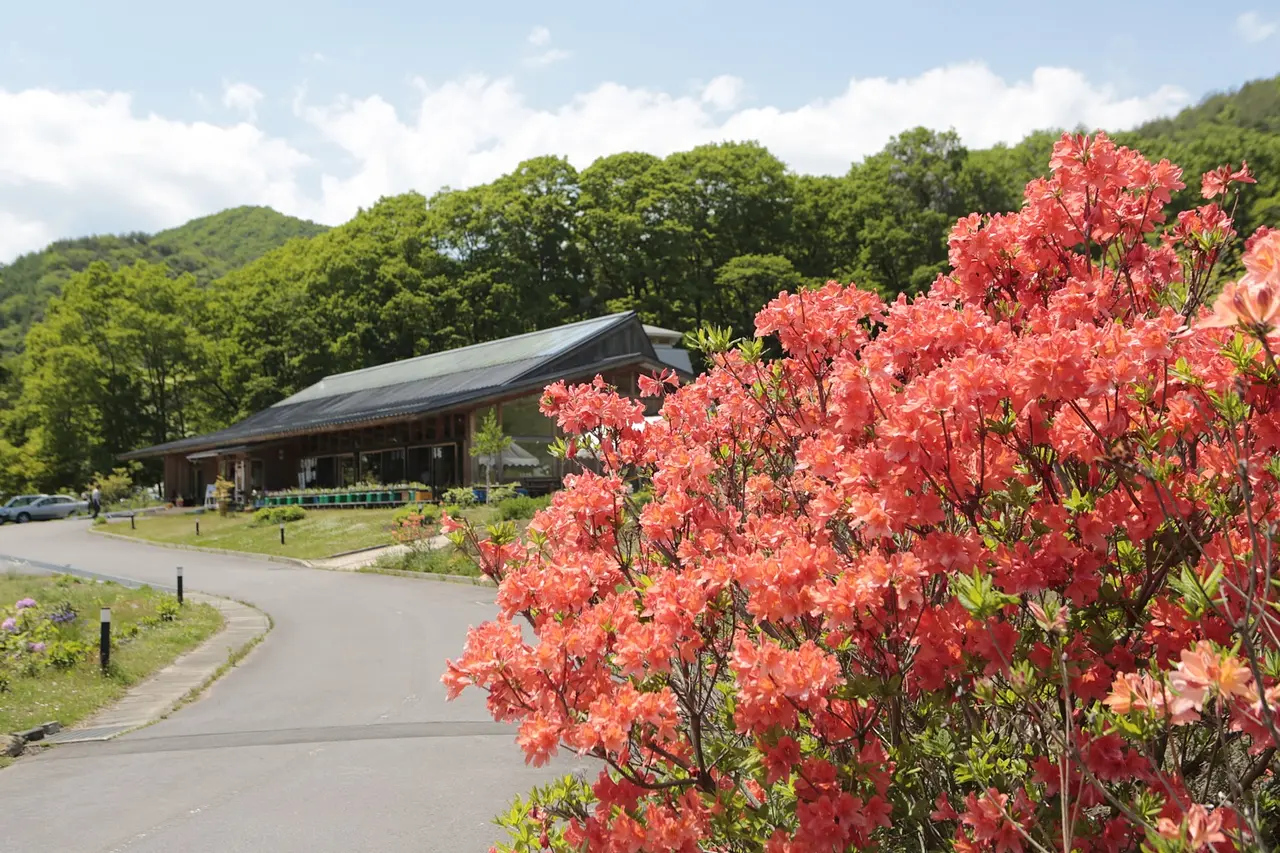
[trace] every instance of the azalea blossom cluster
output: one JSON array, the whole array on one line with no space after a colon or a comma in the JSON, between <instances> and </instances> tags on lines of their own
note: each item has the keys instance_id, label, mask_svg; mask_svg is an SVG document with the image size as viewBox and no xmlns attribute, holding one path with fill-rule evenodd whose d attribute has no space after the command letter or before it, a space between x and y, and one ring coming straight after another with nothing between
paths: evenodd
<instances>
[{"instance_id":1,"label":"azalea blossom cluster","mask_svg":"<svg viewBox=\"0 0 1280 853\"><path fill-rule=\"evenodd\" d=\"M812 852L857 850L1084 851L1266 849L1276 842L1280 797L1272 771L1280 738L1280 636L1276 610L1280 381L1271 347L1280 308L1280 232L1261 230L1247 241L1240 280L1221 288L1222 263L1237 238L1228 215L1212 202L1166 222L1165 209L1184 182L1176 165L1151 161L1101 136L1065 135L1054 148L1050 176L1030 183L1019 212L960 219L950 238L950 270L922 297L892 301L838 283L777 297L756 318L756 338L730 347L725 335L706 334L712 369L680 389L670 375L644 382L643 392L662 397L662 421L644 425L642 405L602 383L547 388L542 407L570 435L590 435L601 469L570 478L524 539L488 538L446 518L445 527L474 540L482 569L499 581L497 620L475 627L443 678L450 695L479 687L494 718L518 724L518 742L533 765L565 752L595 759L599 776L538 791L506 817L513 850ZM1210 173L1205 196L1233 193L1253 179L1245 166ZM636 484L652 489L652 501L636 501Z\"/></svg>"}]
</instances>

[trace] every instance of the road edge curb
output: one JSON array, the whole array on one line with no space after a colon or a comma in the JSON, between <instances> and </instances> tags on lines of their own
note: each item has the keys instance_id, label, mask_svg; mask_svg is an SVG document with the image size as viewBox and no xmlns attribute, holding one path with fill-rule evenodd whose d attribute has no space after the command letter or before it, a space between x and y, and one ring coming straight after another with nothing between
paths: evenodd
<instances>
[{"instance_id":1,"label":"road edge curb","mask_svg":"<svg viewBox=\"0 0 1280 853\"><path fill-rule=\"evenodd\" d=\"M312 562L304 559L226 549L204 547L162 542L118 534L100 530L90 527L89 531L94 535L122 541L156 547L205 553L229 555L251 559L295 565L306 568L315 568Z\"/></svg>"},{"instance_id":2,"label":"road edge curb","mask_svg":"<svg viewBox=\"0 0 1280 853\"><path fill-rule=\"evenodd\" d=\"M221 629L198 646L180 656L146 679L134 685L120 699L69 729L62 730L63 737L47 744L54 747L63 743L76 743L74 732L117 725L127 725L109 736L95 739L100 741L111 740L147 727L166 719L186 705L196 700L215 683L245 660L262 642L274 628L274 621L269 613L244 601L223 596L192 592L187 596L190 600L205 603L221 602L220 610L223 614L223 625ZM159 710L147 713L145 720L123 724L110 722L112 714L120 714L122 705L154 688L154 682L164 673L190 656L210 649L231 629L233 615L252 615L258 623L250 636L234 647L228 647L228 654L216 664L201 670L196 684L171 697L167 697Z\"/></svg>"},{"instance_id":3,"label":"road edge curb","mask_svg":"<svg viewBox=\"0 0 1280 853\"><path fill-rule=\"evenodd\" d=\"M417 579L494 588L496 587L492 580L484 576L476 577L425 572L413 572L398 570L369 567L361 567L348 571L359 574L378 574Z\"/></svg>"}]
</instances>

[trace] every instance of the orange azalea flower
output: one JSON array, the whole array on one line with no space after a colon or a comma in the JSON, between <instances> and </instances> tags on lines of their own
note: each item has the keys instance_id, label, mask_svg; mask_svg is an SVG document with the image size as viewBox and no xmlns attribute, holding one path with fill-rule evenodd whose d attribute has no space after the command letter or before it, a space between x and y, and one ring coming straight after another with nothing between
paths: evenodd
<instances>
[{"instance_id":1,"label":"orange azalea flower","mask_svg":"<svg viewBox=\"0 0 1280 853\"><path fill-rule=\"evenodd\" d=\"M1197 851L1211 844L1223 843L1228 839L1222 831L1223 815L1221 809L1210 813L1201 804L1193 804L1187 811L1182 825L1176 824L1169 818L1161 818L1157 826L1157 830L1161 836L1170 839L1180 839L1184 831L1189 848L1193 851Z\"/></svg>"},{"instance_id":2,"label":"orange azalea flower","mask_svg":"<svg viewBox=\"0 0 1280 853\"><path fill-rule=\"evenodd\" d=\"M1198 710L1202 707L1211 692L1228 699L1233 696L1248 697L1253 695L1252 676L1248 668L1229 652L1217 653L1207 641L1200 641L1194 649L1183 650L1178 668L1170 676L1171 688L1178 698L1185 700Z\"/></svg>"},{"instance_id":3,"label":"orange azalea flower","mask_svg":"<svg viewBox=\"0 0 1280 853\"><path fill-rule=\"evenodd\" d=\"M1280 231L1273 230L1251 242L1250 246L1243 259L1247 272L1246 279L1252 279L1259 282L1269 282L1274 285L1280 282Z\"/></svg>"},{"instance_id":4,"label":"orange azalea flower","mask_svg":"<svg viewBox=\"0 0 1280 853\"><path fill-rule=\"evenodd\" d=\"M1272 231L1253 241L1243 259L1247 272L1241 281L1227 284L1215 303L1212 314L1198 324L1198 328L1228 328L1240 326L1253 333L1271 337L1280 333L1280 244L1280 231Z\"/></svg>"},{"instance_id":5,"label":"orange azalea flower","mask_svg":"<svg viewBox=\"0 0 1280 853\"><path fill-rule=\"evenodd\" d=\"M1212 314L1198 324L1198 328L1228 328L1240 326L1268 337L1275 335L1278 330L1276 321L1280 314L1280 289L1270 281L1252 280L1247 276L1239 282L1227 284L1215 303Z\"/></svg>"}]
</instances>

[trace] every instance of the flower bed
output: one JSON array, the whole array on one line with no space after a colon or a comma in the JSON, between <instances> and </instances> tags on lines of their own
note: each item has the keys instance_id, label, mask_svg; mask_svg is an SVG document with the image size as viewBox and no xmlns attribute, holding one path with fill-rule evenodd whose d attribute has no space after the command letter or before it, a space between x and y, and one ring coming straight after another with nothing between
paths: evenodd
<instances>
[{"instance_id":1,"label":"flower bed","mask_svg":"<svg viewBox=\"0 0 1280 853\"><path fill-rule=\"evenodd\" d=\"M14 603L0 607L0 732L18 731L53 720L69 726L119 697L133 685L212 635L223 622L217 610L207 605L189 603L180 607L172 595L148 588L131 589L115 584L86 581L70 576L40 576L0 575L0 600ZM99 607L112 608L112 651L110 668L104 676L98 665Z\"/></svg>"},{"instance_id":2,"label":"flower bed","mask_svg":"<svg viewBox=\"0 0 1280 853\"><path fill-rule=\"evenodd\" d=\"M319 508L328 507L393 506L414 502L428 502L434 499L432 489L420 483L406 483L386 486L364 486L324 489L286 490L266 493L255 501L254 508L294 505Z\"/></svg>"}]
</instances>

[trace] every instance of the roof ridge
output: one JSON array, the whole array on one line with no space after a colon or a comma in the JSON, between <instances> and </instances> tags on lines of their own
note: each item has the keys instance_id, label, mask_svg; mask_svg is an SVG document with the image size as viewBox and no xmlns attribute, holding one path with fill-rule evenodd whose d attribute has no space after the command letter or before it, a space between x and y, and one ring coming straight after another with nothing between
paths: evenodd
<instances>
[{"instance_id":1,"label":"roof ridge","mask_svg":"<svg viewBox=\"0 0 1280 853\"><path fill-rule=\"evenodd\" d=\"M483 347L515 341L535 335L572 328L578 326L613 319L618 319L636 312L626 311L589 318L560 325L458 347L424 354L394 361L324 376L313 385L321 383L328 379L350 376L378 370L393 365L401 365L445 354L456 354Z\"/></svg>"}]
</instances>

